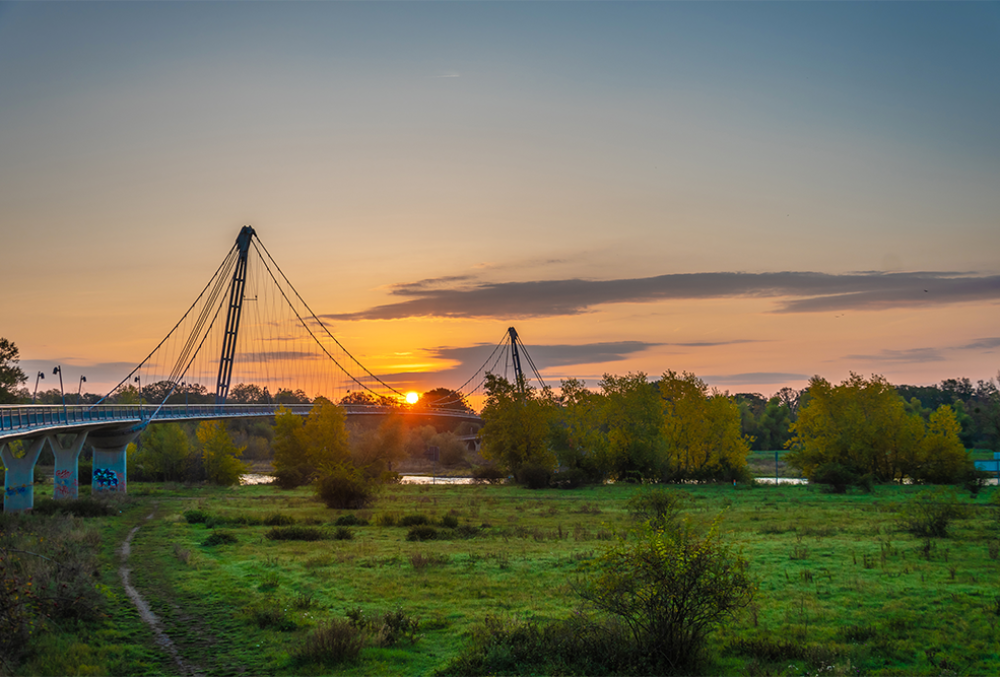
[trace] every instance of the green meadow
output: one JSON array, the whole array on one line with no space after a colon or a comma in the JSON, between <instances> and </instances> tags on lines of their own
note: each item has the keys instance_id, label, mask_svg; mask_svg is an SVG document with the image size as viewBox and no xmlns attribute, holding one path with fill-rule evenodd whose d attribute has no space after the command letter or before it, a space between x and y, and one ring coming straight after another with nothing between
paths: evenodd
<instances>
[{"instance_id":1,"label":"green meadow","mask_svg":"<svg viewBox=\"0 0 1000 677\"><path fill-rule=\"evenodd\" d=\"M190 671L215 675L264 674L424 675L447 670L487 617L544 624L589 611L574 591L588 561L635 525L625 506L630 497L650 487L615 485L564 490L481 485L388 485L369 510L328 510L307 488L285 491L271 486L209 487L133 483L118 515L83 519L60 516L4 517L4 530L39 531L33 520L75 520L75 531L93 533L104 617L53 624L35 633L17 674L178 674L183 672L126 598L119 573L121 544L135 526L128 563L131 581L147 602ZM683 517L705 527L721 513L725 541L743 551L760 586L754 606L738 621L712 634L706 675L887 675L994 674L1000 671L1000 526L989 488L956 496L968 509L944 538L917 538L899 526L900 506L927 487L877 485L870 494L827 495L814 486L695 485L669 488L685 494ZM341 661L313 660L304 648L318 625L335 620L384 618L389 613L408 628L392 642L367 641L356 657Z\"/></svg>"}]
</instances>

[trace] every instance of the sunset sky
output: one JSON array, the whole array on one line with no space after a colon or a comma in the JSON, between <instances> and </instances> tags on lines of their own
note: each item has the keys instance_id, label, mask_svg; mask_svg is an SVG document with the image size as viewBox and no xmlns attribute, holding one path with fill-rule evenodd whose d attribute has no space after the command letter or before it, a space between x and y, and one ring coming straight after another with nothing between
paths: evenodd
<instances>
[{"instance_id":1,"label":"sunset sky","mask_svg":"<svg viewBox=\"0 0 1000 677\"><path fill-rule=\"evenodd\" d=\"M62 364L69 384L88 373L88 391L115 383L169 331L212 276L244 224L250 224L304 298L359 360L401 388L457 387L477 368L508 326L515 325L547 381L578 377L595 386L603 373L690 371L722 390L771 394L783 386L802 388L814 373L839 383L851 372L883 374L893 383L928 384L952 377L995 378L1000 360L1000 3L8 3L0 2L0 249L3 253L0 335L17 343L26 373Z\"/></svg>"}]
</instances>

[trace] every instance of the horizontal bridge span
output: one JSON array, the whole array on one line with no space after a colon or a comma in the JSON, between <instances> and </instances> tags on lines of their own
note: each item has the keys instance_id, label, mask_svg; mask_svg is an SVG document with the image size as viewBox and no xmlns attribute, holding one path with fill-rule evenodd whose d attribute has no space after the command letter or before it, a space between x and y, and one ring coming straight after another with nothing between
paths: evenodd
<instances>
[{"instance_id":1,"label":"horizontal bridge span","mask_svg":"<svg viewBox=\"0 0 1000 677\"><path fill-rule=\"evenodd\" d=\"M105 427L110 425L139 424L232 418L274 417L280 407L300 416L307 416L312 409L312 404L237 404L111 405L21 405L0 407L0 439L14 439L42 434L60 434ZM376 416L392 414L449 418L481 423L481 417L468 411L444 409L410 409L373 405L352 405L339 405L350 416Z\"/></svg>"}]
</instances>

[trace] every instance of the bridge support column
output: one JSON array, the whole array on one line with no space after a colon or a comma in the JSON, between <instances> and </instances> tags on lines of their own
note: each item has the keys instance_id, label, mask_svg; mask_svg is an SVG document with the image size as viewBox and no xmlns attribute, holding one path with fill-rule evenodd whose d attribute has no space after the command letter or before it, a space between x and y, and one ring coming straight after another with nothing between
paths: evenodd
<instances>
[{"instance_id":1,"label":"bridge support column","mask_svg":"<svg viewBox=\"0 0 1000 677\"><path fill-rule=\"evenodd\" d=\"M93 445L93 460L92 493L113 492L126 493L127 485L127 475L126 454L128 445L135 440L144 426L138 425L133 427L109 431L100 430L90 435L90 440Z\"/></svg>"},{"instance_id":2,"label":"bridge support column","mask_svg":"<svg viewBox=\"0 0 1000 677\"><path fill-rule=\"evenodd\" d=\"M27 447L25 454L20 458L15 458L8 442L0 442L0 456L5 467L4 512L16 512L29 511L33 508L34 488L34 469L46 439L44 436L36 438L29 438L24 440Z\"/></svg>"},{"instance_id":3,"label":"bridge support column","mask_svg":"<svg viewBox=\"0 0 1000 677\"><path fill-rule=\"evenodd\" d=\"M78 465L79 457L87 437L87 431L75 435L67 448L61 445L56 435L49 435L47 439L55 457L54 484L54 499L78 499Z\"/></svg>"}]
</instances>

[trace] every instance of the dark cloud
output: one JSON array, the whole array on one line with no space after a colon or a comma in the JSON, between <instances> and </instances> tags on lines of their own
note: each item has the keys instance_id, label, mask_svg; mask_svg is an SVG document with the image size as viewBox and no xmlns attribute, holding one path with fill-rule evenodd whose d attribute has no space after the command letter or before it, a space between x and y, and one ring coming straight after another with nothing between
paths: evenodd
<instances>
[{"instance_id":1,"label":"dark cloud","mask_svg":"<svg viewBox=\"0 0 1000 677\"><path fill-rule=\"evenodd\" d=\"M663 345L668 345L686 347L708 347L725 346L748 343L755 343L760 341L750 339L742 339L738 340L713 342L701 342L679 343L674 343L660 344Z\"/></svg>"},{"instance_id":2,"label":"dark cloud","mask_svg":"<svg viewBox=\"0 0 1000 677\"><path fill-rule=\"evenodd\" d=\"M392 294L401 296L412 295L419 295L427 292L427 290L437 288L444 284L451 284L457 282L464 282L473 278L467 275L461 276L446 276L434 278L427 278L415 282L407 283L399 283L388 286Z\"/></svg>"},{"instance_id":3,"label":"dark cloud","mask_svg":"<svg viewBox=\"0 0 1000 677\"><path fill-rule=\"evenodd\" d=\"M534 362L540 369L549 367L616 362L623 360L631 355L662 344L634 341L622 341L571 345L567 344L541 345L525 345L526 350ZM461 369L468 367L477 368L487 361L495 346L488 344L479 344L474 346L436 349L428 352L433 358L455 360L463 363Z\"/></svg>"},{"instance_id":4,"label":"dark cloud","mask_svg":"<svg viewBox=\"0 0 1000 677\"><path fill-rule=\"evenodd\" d=\"M803 374L774 372L754 372L725 375L710 375L701 377L707 384L717 383L725 385L741 385L774 384L792 381L808 381L811 376Z\"/></svg>"},{"instance_id":5,"label":"dark cloud","mask_svg":"<svg viewBox=\"0 0 1000 677\"><path fill-rule=\"evenodd\" d=\"M979 339L971 343L961 346L960 349L983 350L987 350L1000 347L1000 337L992 337L986 338Z\"/></svg>"},{"instance_id":6,"label":"dark cloud","mask_svg":"<svg viewBox=\"0 0 1000 677\"><path fill-rule=\"evenodd\" d=\"M939 362L946 359L939 349L931 348L915 348L917 349L897 350L885 349L874 355L847 355L847 359L863 361L913 363Z\"/></svg>"},{"instance_id":7,"label":"dark cloud","mask_svg":"<svg viewBox=\"0 0 1000 677\"><path fill-rule=\"evenodd\" d=\"M390 293L407 299L354 313L328 314L324 318L338 320L368 320L422 317L468 318L474 317L523 318L582 314L602 304L719 298L779 298L776 312L796 313L916 307L963 302L1000 299L1000 276L981 277L949 272L890 273L868 272L838 275L809 272L780 272L775 273L705 273L666 275L644 278L609 280L588 280L576 279L476 284L460 288L440 284L430 280L394 287Z\"/></svg>"}]
</instances>

